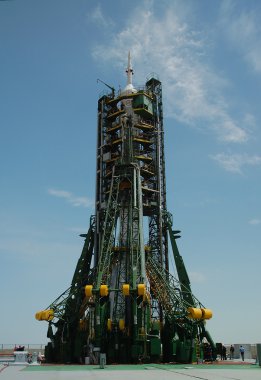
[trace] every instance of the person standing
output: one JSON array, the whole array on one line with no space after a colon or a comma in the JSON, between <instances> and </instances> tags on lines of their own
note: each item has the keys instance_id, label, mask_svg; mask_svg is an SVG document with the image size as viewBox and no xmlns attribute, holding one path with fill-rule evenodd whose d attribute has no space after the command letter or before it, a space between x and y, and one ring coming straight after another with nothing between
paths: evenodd
<instances>
[{"instance_id":1,"label":"person standing","mask_svg":"<svg viewBox=\"0 0 261 380\"><path fill-rule=\"evenodd\" d=\"M245 351L243 346L241 345L239 350L241 355L242 361L244 361L244 351Z\"/></svg>"},{"instance_id":2,"label":"person standing","mask_svg":"<svg viewBox=\"0 0 261 380\"><path fill-rule=\"evenodd\" d=\"M232 344L230 347L230 360L234 359L234 347Z\"/></svg>"},{"instance_id":3,"label":"person standing","mask_svg":"<svg viewBox=\"0 0 261 380\"><path fill-rule=\"evenodd\" d=\"M226 352L226 348L223 344L222 347L222 353L221 360L227 360Z\"/></svg>"}]
</instances>

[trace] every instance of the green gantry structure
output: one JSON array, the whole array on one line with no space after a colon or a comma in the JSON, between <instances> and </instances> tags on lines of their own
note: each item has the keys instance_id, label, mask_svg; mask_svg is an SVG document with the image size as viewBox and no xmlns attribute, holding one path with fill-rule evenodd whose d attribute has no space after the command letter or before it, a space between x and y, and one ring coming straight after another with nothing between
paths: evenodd
<instances>
[{"instance_id":1,"label":"green gantry structure","mask_svg":"<svg viewBox=\"0 0 261 380\"><path fill-rule=\"evenodd\" d=\"M150 75L143 87L134 87L132 83L133 72L129 55L127 73L127 86L116 94L114 88L108 86L110 91L99 98L98 104L96 192L95 215L91 217L89 232L83 235L85 242L70 287L44 310L36 313L36 319L48 321L49 325L47 335L50 340L45 349L45 360L50 363L83 363L98 364L101 358L106 358L106 363L129 363L162 362L190 363L196 361L216 359L216 347L205 327L207 319L212 318L212 312L203 306L192 293L189 277L176 243L180 231L172 231L172 215L167 211L162 92L162 85L156 75ZM169 255L173 255L177 274L177 279L169 271Z\"/></svg>"}]
</instances>

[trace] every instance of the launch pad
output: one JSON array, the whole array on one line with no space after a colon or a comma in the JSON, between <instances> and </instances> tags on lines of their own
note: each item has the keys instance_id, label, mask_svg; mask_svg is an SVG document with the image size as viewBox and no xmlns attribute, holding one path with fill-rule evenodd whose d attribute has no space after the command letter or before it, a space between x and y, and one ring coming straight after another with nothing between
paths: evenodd
<instances>
[{"instance_id":1,"label":"launch pad","mask_svg":"<svg viewBox=\"0 0 261 380\"><path fill-rule=\"evenodd\" d=\"M50 363L83 363L86 359L91 364L97 364L103 356L107 363L124 363L169 362L188 363L203 360L213 360L216 356L216 348L214 343L206 329L206 321L212 317L212 311L206 308L192 293L189 277L176 243L180 232L172 229L172 215L167 211L162 88L160 80L155 75L148 77L143 87L134 87L132 83L133 72L129 54L127 73L127 86L116 94L114 88L109 86L110 91L98 99L97 151L96 156L96 192L95 215L91 217L88 233L83 235L85 242L70 287L44 310L36 313L36 319L48 321L49 325L47 335L50 340L45 350L46 361ZM173 255L177 273L177 279L169 271L169 254Z\"/></svg>"}]
</instances>

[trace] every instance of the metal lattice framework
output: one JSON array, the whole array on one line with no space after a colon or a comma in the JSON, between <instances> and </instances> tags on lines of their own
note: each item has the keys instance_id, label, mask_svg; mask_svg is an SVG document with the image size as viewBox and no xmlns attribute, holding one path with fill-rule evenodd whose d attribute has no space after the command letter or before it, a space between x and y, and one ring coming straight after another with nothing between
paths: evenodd
<instances>
[{"instance_id":1,"label":"metal lattice framework","mask_svg":"<svg viewBox=\"0 0 261 380\"><path fill-rule=\"evenodd\" d=\"M37 314L37 319L49 321L48 335L51 340L46 349L47 361L68 362L77 362L88 356L93 362L97 363L100 353L106 353L108 362L135 362L156 360L188 362L203 356L203 346L207 341L215 357L215 345L205 328L205 320L210 318L212 313L201 304L192 293L189 278L182 258L176 245L177 231L172 231L172 216L167 212L162 91L162 85L156 75L150 75L144 86L135 88L132 84L132 70L129 57L127 72L127 86L116 95L114 88L107 85L111 91L99 97L98 106L95 215L91 220L90 228L85 238L84 248L75 270L71 286L44 311ZM169 271L169 239L179 279L174 278Z\"/></svg>"}]
</instances>

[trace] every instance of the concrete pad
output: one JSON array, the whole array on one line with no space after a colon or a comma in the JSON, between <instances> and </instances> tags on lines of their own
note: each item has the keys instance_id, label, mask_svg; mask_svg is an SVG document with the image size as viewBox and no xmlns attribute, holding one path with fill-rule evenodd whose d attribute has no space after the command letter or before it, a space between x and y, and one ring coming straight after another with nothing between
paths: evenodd
<instances>
[{"instance_id":1,"label":"concrete pad","mask_svg":"<svg viewBox=\"0 0 261 380\"><path fill-rule=\"evenodd\" d=\"M100 369L99 366L48 366L32 367L28 366L23 368L19 367L10 366L1 371L1 380L81 380L85 379L90 380L154 380L194 380L261 380L261 368L256 365L237 365L236 368L213 365L200 366L194 365L180 366L172 365L144 365L142 366L122 366L121 370L118 366L107 366L103 369Z\"/></svg>"}]
</instances>

